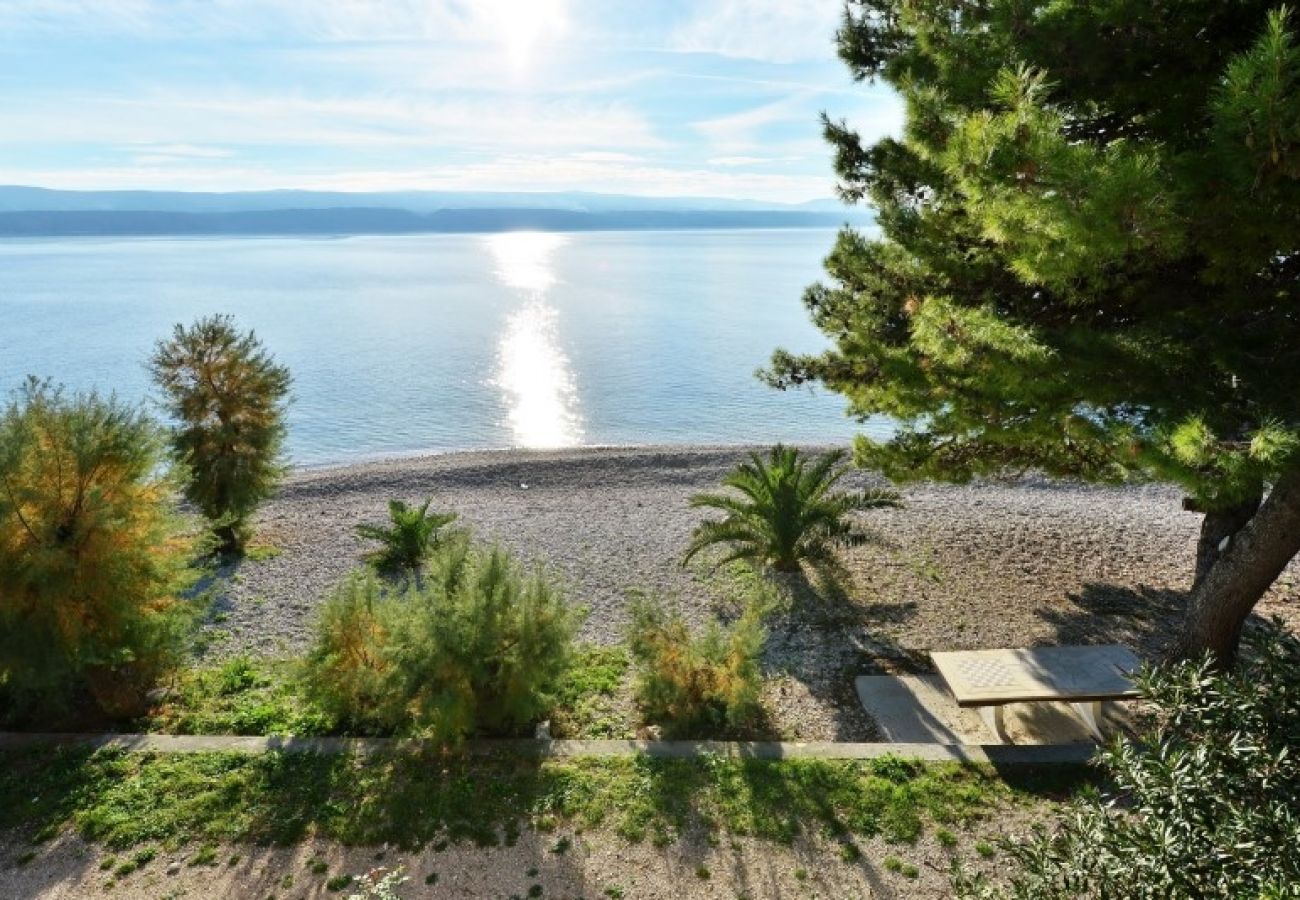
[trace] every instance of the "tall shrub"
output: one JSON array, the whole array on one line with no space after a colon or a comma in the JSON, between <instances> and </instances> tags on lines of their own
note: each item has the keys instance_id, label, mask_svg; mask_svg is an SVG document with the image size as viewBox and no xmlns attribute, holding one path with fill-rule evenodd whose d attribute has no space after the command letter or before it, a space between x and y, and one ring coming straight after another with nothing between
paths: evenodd
<instances>
[{"instance_id":1,"label":"tall shrub","mask_svg":"<svg viewBox=\"0 0 1300 900\"><path fill-rule=\"evenodd\" d=\"M187 328L178 324L169 340L159 341L149 363L153 378L162 391L175 424L171 432L172 451L190 472L185 494L212 523L223 553L242 550L250 514L277 486L286 469L281 453L285 429L284 418L291 379L288 369L275 363L253 332L240 332L230 316L216 315L199 320Z\"/></svg>"},{"instance_id":2,"label":"tall shrub","mask_svg":"<svg viewBox=\"0 0 1300 900\"><path fill-rule=\"evenodd\" d=\"M38 702L45 708L63 705L78 687L87 688L105 712L116 716L137 712L148 684L173 661L181 643L187 610L179 595L187 583L195 545L172 510L173 484L165 474L165 451L158 429L141 411L93 393L70 396L46 382L30 379L0 415L0 695L12 716L20 716Z\"/></svg>"},{"instance_id":3,"label":"tall shrub","mask_svg":"<svg viewBox=\"0 0 1300 900\"><path fill-rule=\"evenodd\" d=\"M760 696L762 679L759 663L766 637L762 606L753 603L729 628L712 621L700 632L694 635L681 615L668 611L660 600L642 596L633 601L628 636L630 649L637 666L636 698L647 720L661 727L667 736L710 737L745 731L761 718Z\"/></svg>"},{"instance_id":4,"label":"tall shrub","mask_svg":"<svg viewBox=\"0 0 1300 900\"><path fill-rule=\"evenodd\" d=\"M403 592L381 586L371 575L356 575L326 604L308 666L308 679L320 701L340 718L362 728L455 741L474 733L510 734L518 732L544 714L556 684L569 665L581 613L567 603L558 585L540 572L527 572L500 547L480 547L461 532L433 548L426 577Z\"/></svg>"}]
</instances>

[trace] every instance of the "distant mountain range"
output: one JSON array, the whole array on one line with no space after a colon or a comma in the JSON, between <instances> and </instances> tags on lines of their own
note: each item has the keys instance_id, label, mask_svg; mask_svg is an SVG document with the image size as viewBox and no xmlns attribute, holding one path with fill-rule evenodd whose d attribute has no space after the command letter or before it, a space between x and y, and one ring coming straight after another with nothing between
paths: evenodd
<instances>
[{"instance_id":1,"label":"distant mountain range","mask_svg":"<svg viewBox=\"0 0 1300 900\"><path fill-rule=\"evenodd\" d=\"M862 226L873 222L870 213L828 199L793 205L713 198L656 198L577 192L534 193L424 191L364 193L283 190L222 193L144 191L64 191L22 186L0 186L0 237L55 236L278 235L399 234L429 232L487 232L525 229L564 231L613 230L834 227L848 223Z\"/></svg>"}]
</instances>

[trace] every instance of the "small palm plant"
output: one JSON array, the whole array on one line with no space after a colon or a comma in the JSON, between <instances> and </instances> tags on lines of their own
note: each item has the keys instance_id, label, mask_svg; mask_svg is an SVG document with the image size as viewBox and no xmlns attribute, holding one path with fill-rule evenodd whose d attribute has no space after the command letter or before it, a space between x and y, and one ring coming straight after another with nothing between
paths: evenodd
<instances>
[{"instance_id":1,"label":"small palm plant","mask_svg":"<svg viewBox=\"0 0 1300 900\"><path fill-rule=\"evenodd\" d=\"M835 545L860 545L866 538L847 517L853 511L901 506L897 494L886 491L834 492L833 488L848 470L843 450L831 451L810 461L795 448L777 444L764 456L754 451L748 461L737 466L722 482L741 494L703 493L691 497L690 506L716 509L726 513L724 519L702 522L695 530L683 564L704 549L720 543L731 548L718 565L739 559L784 572L798 571L802 562L830 562Z\"/></svg>"},{"instance_id":2,"label":"small palm plant","mask_svg":"<svg viewBox=\"0 0 1300 900\"><path fill-rule=\"evenodd\" d=\"M356 533L363 538L379 541L383 545L370 557L376 567L384 570L418 572L431 551L438 543L440 530L457 518L456 513L429 513L430 499L418 508L399 500L389 502L390 526L363 524L356 526Z\"/></svg>"}]
</instances>

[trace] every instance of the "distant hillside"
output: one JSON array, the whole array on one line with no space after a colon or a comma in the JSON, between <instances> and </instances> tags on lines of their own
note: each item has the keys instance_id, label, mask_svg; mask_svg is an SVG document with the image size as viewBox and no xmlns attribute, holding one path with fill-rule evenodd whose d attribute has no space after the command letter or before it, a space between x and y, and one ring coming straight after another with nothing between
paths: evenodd
<instances>
[{"instance_id":1,"label":"distant hillside","mask_svg":"<svg viewBox=\"0 0 1300 900\"><path fill-rule=\"evenodd\" d=\"M61 191L19 186L0 186L0 236L155 235L392 234L428 232L479 232L530 228L561 231L716 228L769 228L834 227L847 223L870 224L870 215L829 200L796 205L768 204L753 201L699 198L652 198L584 193L497 193L435 192L360 193L293 191L210 193L131 191Z\"/></svg>"}]
</instances>

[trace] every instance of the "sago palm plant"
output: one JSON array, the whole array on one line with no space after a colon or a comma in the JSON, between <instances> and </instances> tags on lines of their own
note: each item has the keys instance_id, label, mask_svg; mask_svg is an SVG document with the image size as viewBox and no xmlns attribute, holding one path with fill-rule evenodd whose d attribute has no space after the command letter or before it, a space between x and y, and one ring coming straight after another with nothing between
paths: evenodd
<instances>
[{"instance_id":1,"label":"sago palm plant","mask_svg":"<svg viewBox=\"0 0 1300 900\"><path fill-rule=\"evenodd\" d=\"M380 542L382 546L370 557L376 567L383 570L418 572L439 538L439 531L457 518L456 513L429 513L430 499L418 508L399 500L392 500L389 504L390 524L386 526L367 524L358 525L355 530L359 536Z\"/></svg>"},{"instance_id":2,"label":"sago palm plant","mask_svg":"<svg viewBox=\"0 0 1300 900\"><path fill-rule=\"evenodd\" d=\"M777 444L764 456L754 451L722 481L739 494L703 493L691 497L690 506L716 509L726 514L721 520L704 521L695 529L684 563L704 549L721 543L729 548L719 565L741 559L782 572L798 571L802 562L824 562L830 559L835 545L857 545L866 538L847 517L852 511L901 506L897 494L886 491L838 492L832 490L848 469L843 450L832 451L810 460L796 448Z\"/></svg>"}]
</instances>

